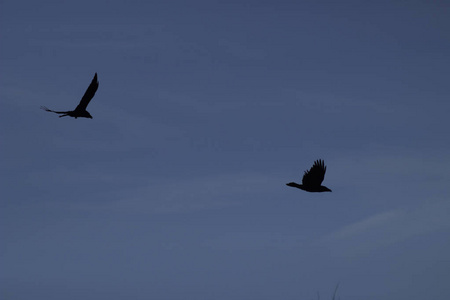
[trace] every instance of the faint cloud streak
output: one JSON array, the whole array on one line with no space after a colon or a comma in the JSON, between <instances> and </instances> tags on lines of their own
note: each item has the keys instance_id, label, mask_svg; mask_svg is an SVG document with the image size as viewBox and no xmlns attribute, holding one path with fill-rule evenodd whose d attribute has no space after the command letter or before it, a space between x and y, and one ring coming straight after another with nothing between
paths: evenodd
<instances>
[{"instance_id":1,"label":"faint cloud streak","mask_svg":"<svg viewBox=\"0 0 450 300\"><path fill-rule=\"evenodd\" d=\"M428 234L441 230L450 228L450 221L447 214L450 210L450 204L444 201L437 201L433 203L412 209L408 208L392 210L374 215L360 221L350 224L319 239L316 243L333 249L333 253L344 255L368 254L377 249L397 244L416 236Z\"/></svg>"}]
</instances>

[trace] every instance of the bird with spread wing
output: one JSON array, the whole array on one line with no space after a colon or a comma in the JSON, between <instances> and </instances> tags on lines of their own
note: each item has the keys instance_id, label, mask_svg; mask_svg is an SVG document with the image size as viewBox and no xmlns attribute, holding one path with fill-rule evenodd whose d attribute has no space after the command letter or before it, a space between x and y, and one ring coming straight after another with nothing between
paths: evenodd
<instances>
[{"instance_id":1,"label":"bird with spread wing","mask_svg":"<svg viewBox=\"0 0 450 300\"><path fill-rule=\"evenodd\" d=\"M295 187L309 192L330 192L332 191L328 188L320 184L323 182L326 170L326 166L324 165L324 161L319 159L315 161L312 167L307 171L305 171L302 180L302 184L298 184L294 182L286 183L287 186Z\"/></svg>"},{"instance_id":2,"label":"bird with spread wing","mask_svg":"<svg viewBox=\"0 0 450 300\"><path fill-rule=\"evenodd\" d=\"M90 118L92 119L92 117L88 111L86 109L89 103L94 96L98 88L99 84L98 80L97 79L97 73L95 73L95 75L77 107L72 111L57 111L51 110L44 106L41 106L41 110L42 109L46 111L61 114L59 117L70 116L70 117L74 117L75 119L79 117Z\"/></svg>"}]
</instances>

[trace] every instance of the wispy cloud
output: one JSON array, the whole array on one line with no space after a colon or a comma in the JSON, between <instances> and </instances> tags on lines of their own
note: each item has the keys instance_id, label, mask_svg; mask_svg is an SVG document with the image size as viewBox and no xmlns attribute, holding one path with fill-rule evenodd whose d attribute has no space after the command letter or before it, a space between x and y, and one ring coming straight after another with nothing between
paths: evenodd
<instances>
[{"instance_id":1,"label":"wispy cloud","mask_svg":"<svg viewBox=\"0 0 450 300\"><path fill-rule=\"evenodd\" d=\"M297 249L301 246L306 245L306 238L299 234L295 235L269 232L232 232L209 240L204 243L206 247L213 249L233 251L233 250L242 251L242 250L247 251L274 249L279 250Z\"/></svg>"},{"instance_id":2,"label":"wispy cloud","mask_svg":"<svg viewBox=\"0 0 450 300\"><path fill-rule=\"evenodd\" d=\"M334 253L348 254L365 253L369 253L377 249L400 243L410 238L417 236L431 233L436 231L450 228L450 221L448 218L448 211L450 211L450 204L446 201L431 201L428 205L423 206L412 209L408 208L392 210L373 215L360 221L345 226L319 239L316 243L322 245L332 248Z\"/></svg>"},{"instance_id":3,"label":"wispy cloud","mask_svg":"<svg viewBox=\"0 0 450 300\"><path fill-rule=\"evenodd\" d=\"M215 209L232 206L240 205L243 199L247 199L249 194L255 195L255 190L262 194L273 188L268 182L274 182L274 179L261 174L243 172L238 174L224 174L211 177L200 177L181 179L177 179L173 181L147 179L146 183L137 188L117 188L112 191L95 193L83 202L54 203L54 205L65 205L68 209L94 211L105 211L123 213L160 214L173 213L187 213L200 210ZM109 177L110 182L115 180Z\"/></svg>"},{"instance_id":4,"label":"wispy cloud","mask_svg":"<svg viewBox=\"0 0 450 300\"><path fill-rule=\"evenodd\" d=\"M325 242L332 242L342 240L351 239L356 236L360 236L365 234L369 231L382 227L389 223L395 222L396 219L401 218L403 213L398 210L394 210L385 212L371 216L361 221L345 226L339 230L332 233L326 236L322 240Z\"/></svg>"}]
</instances>

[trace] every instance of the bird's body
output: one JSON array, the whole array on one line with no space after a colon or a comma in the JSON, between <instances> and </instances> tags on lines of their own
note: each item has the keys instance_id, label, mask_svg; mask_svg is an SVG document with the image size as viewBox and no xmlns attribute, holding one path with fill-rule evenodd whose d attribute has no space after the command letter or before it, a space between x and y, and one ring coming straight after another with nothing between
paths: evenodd
<instances>
[{"instance_id":1,"label":"bird's body","mask_svg":"<svg viewBox=\"0 0 450 300\"><path fill-rule=\"evenodd\" d=\"M53 112L58 114L62 114L58 117L71 116L69 117L74 117L75 119L79 117L90 118L92 119L92 117L88 111L86 110L87 106L91 100L94 96L98 88L99 84L98 80L97 79L97 73L95 73L95 75L77 107L72 111L57 111L51 110L44 106L40 107L42 109L49 112Z\"/></svg>"},{"instance_id":2,"label":"bird's body","mask_svg":"<svg viewBox=\"0 0 450 300\"><path fill-rule=\"evenodd\" d=\"M323 160L316 160L310 170L304 172L302 180L302 184L294 183L296 182L292 182L285 184L288 186L294 187L310 192L331 192L330 188L320 185L324 179L325 174L326 170L326 167Z\"/></svg>"}]
</instances>

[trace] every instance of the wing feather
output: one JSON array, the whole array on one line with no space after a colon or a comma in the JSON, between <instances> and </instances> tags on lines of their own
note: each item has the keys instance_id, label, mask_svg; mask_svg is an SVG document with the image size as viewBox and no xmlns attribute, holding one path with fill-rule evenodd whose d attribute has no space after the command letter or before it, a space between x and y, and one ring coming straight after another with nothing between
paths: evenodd
<instances>
[{"instance_id":1,"label":"wing feather","mask_svg":"<svg viewBox=\"0 0 450 300\"><path fill-rule=\"evenodd\" d=\"M315 187L319 187L321 184L323 182L326 170L326 166L324 165L324 161L319 159L315 161L312 167L307 171L305 171L302 180L302 184L306 186Z\"/></svg>"}]
</instances>

